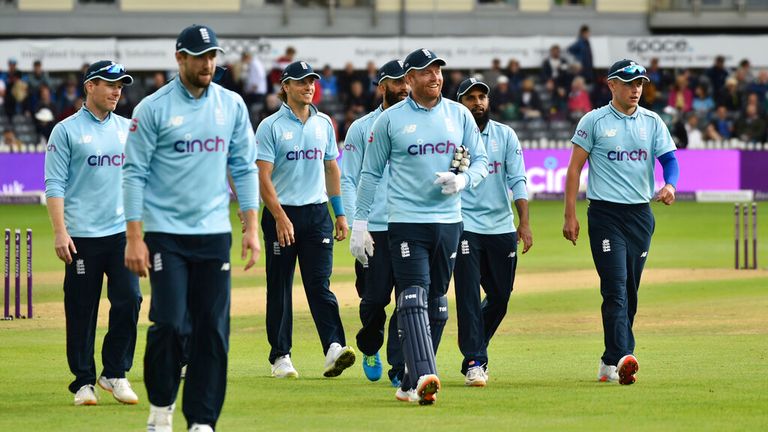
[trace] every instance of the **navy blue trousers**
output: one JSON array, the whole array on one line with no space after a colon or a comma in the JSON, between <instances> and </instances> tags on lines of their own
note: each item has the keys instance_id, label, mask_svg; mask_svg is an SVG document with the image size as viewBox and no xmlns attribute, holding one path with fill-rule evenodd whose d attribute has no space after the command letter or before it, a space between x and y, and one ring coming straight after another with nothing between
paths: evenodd
<instances>
[{"instance_id":1,"label":"navy blue trousers","mask_svg":"<svg viewBox=\"0 0 768 432\"><path fill-rule=\"evenodd\" d=\"M487 348L492 337L506 315L508 303L513 287L517 262L517 233L491 234L482 234L464 231L459 244L454 274L456 300L459 348L464 357L461 370L462 374L466 374L468 367L485 365L489 362ZM481 302L480 287L486 296Z\"/></svg>"},{"instance_id":2,"label":"navy blue trousers","mask_svg":"<svg viewBox=\"0 0 768 432\"><path fill-rule=\"evenodd\" d=\"M459 222L450 224L432 223L388 223L390 253L396 285L402 289L414 286L420 286L428 290L429 301L445 296L453 271L458 243L463 229L463 224ZM431 338L435 354L438 349L444 323L433 323L433 315L430 310L429 328L420 329L427 338ZM402 389L414 388L418 377L406 376L402 383ZM415 365L405 365L411 370L417 370Z\"/></svg>"},{"instance_id":3,"label":"navy blue trousers","mask_svg":"<svg viewBox=\"0 0 768 432\"><path fill-rule=\"evenodd\" d=\"M96 367L94 357L95 336L99 306L104 276L107 275L107 296L110 303L108 330L102 345L103 376L110 378L123 378L132 367L137 334L137 324L142 298L137 277L124 266L124 254L126 241L125 232L96 238L72 238L78 253L73 255L73 262L65 267L65 277L63 286L66 323L66 346L68 365L75 378L67 388L74 393L85 384L96 384Z\"/></svg>"},{"instance_id":4,"label":"navy blue trousers","mask_svg":"<svg viewBox=\"0 0 768 432\"><path fill-rule=\"evenodd\" d=\"M373 355L380 350L384 342L384 329L387 317L385 309L391 301L392 292L394 287L396 297L400 294L400 290L395 285L391 262L387 231L370 232L375 244L375 250L366 268L359 262L355 260L356 280L356 288L361 299L359 314L362 326L356 336L357 346L366 355ZM401 381L403 376L404 362L397 334L397 319L396 310L393 310L388 326L387 349L387 362L392 366L388 373L390 380L395 376Z\"/></svg>"},{"instance_id":5,"label":"navy blue trousers","mask_svg":"<svg viewBox=\"0 0 768 432\"><path fill-rule=\"evenodd\" d=\"M266 325L268 340L271 346L269 360L272 364L277 358L290 353L292 345L292 290L297 258L309 307L321 341L323 352L327 352L330 344L336 342L344 346L346 342L336 297L330 289L330 280L333 258L333 226L327 206L323 203L303 206L282 206L293 225L295 244L281 248L277 240L275 219L268 209L264 209L262 217L262 227L264 235L266 260L267 298Z\"/></svg>"},{"instance_id":6,"label":"navy blue trousers","mask_svg":"<svg viewBox=\"0 0 768 432\"><path fill-rule=\"evenodd\" d=\"M148 330L144 365L145 383L150 403L156 406L168 406L176 400L180 381L180 370L183 361L188 361L183 396L183 412L189 425L195 423L215 425L222 409L226 390L230 321L231 275L230 265L231 234L183 235L149 232L144 236L150 255L150 279L152 294L149 318L153 323Z\"/></svg>"},{"instance_id":7,"label":"navy blue trousers","mask_svg":"<svg viewBox=\"0 0 768 432\"><path fill-rule=\"evenodd\" d=\"M655 220L648 204L621 204L592 200L588 209L589 238L593 260L600 278L600 290L603 300L601 308L604 333L605 350L601 360L608 365L615 365L622 356L634 353L635 341L632 329L638 303L638 291L642 273L646 260L655 226Z\"/></svg>"}]
</instances>

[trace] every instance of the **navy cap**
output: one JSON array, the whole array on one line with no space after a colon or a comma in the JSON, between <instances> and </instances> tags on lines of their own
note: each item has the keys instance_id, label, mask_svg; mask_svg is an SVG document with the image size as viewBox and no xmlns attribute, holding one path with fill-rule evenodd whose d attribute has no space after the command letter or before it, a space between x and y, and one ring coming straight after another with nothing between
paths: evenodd
<instances>
[{"instance_id":1,"label":"navy cap","mask_svg":"<svg viewBox=\"0 0 768 432\"><path fill-rule=\"evenodd\" d=\"M193 56L197 56L212 50L218 50L224 53L224 49L219 46L215 32L207 26L194 24L182 30L177 39L176 48L176 52L184 52Z\"/></svg>"},{"instance_id":2,"label":"navy cap","mask_svg":"<svg viewBox=\"0 0 768 432\"><path fill-rule=\"evenodd\" d=\"M401 78L405 75L405 71L403 68L403 61L399 60L393 60L384 64L378 71L376 75L376 80L375 84L380 84L383 80L388 79L397 79Z\"/></svg>"},{"instance_id":3,"label":"navy cap","mask_svg":"<svg viewBox=\"0 0 768 432\"><path fill-rule=\"evenodd\" d=\"M427 49L419 49L412 52L405 58L403 67L406 73L413 69L418 70L424 69L433 63L438 61L441 66L445 66L446 64L445 60L437 56L434 52Z\"/></svg>"},{"instance_id":4,"label":"navy cap","mask_svg":"<svg viewBox=\"0 0 768 432\"><path fill-rule=\"evenodd\" d=\"M474 87L479 87L484 90L487 95L490 91L489 86L485 83L481 81L474 78L468 78L460 83L457 93L457 100L461 98L464 94L468 92Z\"/></svg>"},{"instance_id":5,"label":"navy cap","mask_svg":"<svg viewBox=\"0 0 768 432\"><path fill-rule=\"evenodd\" d=\"M607 80L618 79L624 82L630 82L639 79L643 79L650 81L646 74L646 68L635 62L627 59L623 59L614 63L608 71Z\"/></svg>"},{"instance_id":6,"label":"navy cap","mask_svg":"<svg viewBox=\"0 0 768 432\"><path fill-rule=\"evenodd\" d=\"M308 63L301 61L297 61L286 66L281 75L281 83L287 80L301 80L308 76L313 76L317 79L322 78L313 69Z\"/></svg>"},{"instance_id":7,"label":"navy cap","mask_svg":"<svg viewBox=\"0 0 768 432\"><path fill-rule=\"evenodd\" d=\"M110 82L122 81L124 85L132 85L134 80L131 76L127 74L123 65L110 60L102 60L91 64L86 71L83 83L85 83L96 78Z\"/></svg>"}]
</instances>

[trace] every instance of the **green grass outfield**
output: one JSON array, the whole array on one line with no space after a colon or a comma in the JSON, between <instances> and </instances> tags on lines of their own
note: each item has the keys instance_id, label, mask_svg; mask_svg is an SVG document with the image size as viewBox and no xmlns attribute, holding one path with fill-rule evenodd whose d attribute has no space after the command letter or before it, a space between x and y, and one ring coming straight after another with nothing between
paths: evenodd
<instances>
[{"instance_id":1,"label":"green grass outfield","mask_svg":"<svg viewBox=\"0 0 768 432\"><path fill-rule=\"evenodd\" d=\"M768 430L768 272L729 271L733 266L733 204L678 203L669 208L654 204L657 226L649 257L636 323L637 353L641 367L636 385L626 387L594 381L602 345L597 287L575 281L577 270L591 270L584 207L580 207L583 238L575 248L561 238L562 208L561 203L531 202L535 246L519 262L520 280L561 281L534 291L519 283L511 300L509 313L490 347L490 382L487 388L465 388L459 371L461 357L456 344L455 314L453 310L437 359L443 386L435 406L421 407L396 401L388 382L367 383L358 364L337 379L321 378L323 355L309 312L296 307L293 358L301 377L293 382L269 379L264 316L260 311L235 313L232 323L229 383L226 402L218 427L221 431L282 430L394 430L425 429L462 431L481 428L488 430ZM74 407L66 386L70 379L65 358L61 284L62 266L53 253L51 232L44 206L0 206L0 228L34 228L35 306L46 313L36 319L0 323L0 430L75 431L138 431L144 428L148 409L141 368L147 324L141 323L134 369L128 374L142 401L136 406L121 406L102 391L99 407ZM263 258L256 272L234 272L235 299L264 290ZM338 246L332 285L348 291L353 274L346 241ZM354 302L342 302L342 316L350 344L359 324ZM761 235L761 268L766 268L766 234ZM766 206L761 204L760 228L768 233ZM180 408L176 411L175 430L186 430ZM97 337L97 354L107 323L102 319ZM668 271L672 278L653 278L654 271ZM240 265L238 245L233 250L233 265ZM297 286L295 298L304 297Z\"/></svg>"}]
</instances>

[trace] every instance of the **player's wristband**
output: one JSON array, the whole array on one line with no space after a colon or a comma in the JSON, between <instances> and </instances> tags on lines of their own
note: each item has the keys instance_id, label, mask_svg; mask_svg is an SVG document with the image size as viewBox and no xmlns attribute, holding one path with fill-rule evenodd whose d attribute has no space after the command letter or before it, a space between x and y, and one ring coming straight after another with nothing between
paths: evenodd
<instances>
[{"instance_id":1,"label":"player's wristband","mask_svg":"<svg viewBox=\"0 0 768 432\"><path fill-rule=\"evenodd\" d=\"M329 197L329 198L335 217L345 216L345 214L342 199L343 198L339 195Z\"/></svg>"}]
</instances>

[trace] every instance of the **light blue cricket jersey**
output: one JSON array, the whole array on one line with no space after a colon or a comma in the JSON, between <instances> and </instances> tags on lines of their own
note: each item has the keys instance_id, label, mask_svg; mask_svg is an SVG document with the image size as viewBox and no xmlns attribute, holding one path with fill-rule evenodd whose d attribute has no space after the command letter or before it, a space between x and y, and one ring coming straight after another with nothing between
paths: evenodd
<instances>
[{"instance_id":1,"label":"light blue cricket jersey","mask_svg":"<svg viewBox=\"0 0 768 432\"><path fill-rule=\"evenodd\" d=\"M262 121L256 130L256 140L258 144L258 160L262 160L273 164L272 181L281 205L298 206L328 202L325 180L324 160L335 160L339 155L333 126L329 117L310 105L310 115L305 124L294 114L285 102L279 110Z\"/></svg>"},{"instance_id":2,"label":"light blue cricket jersey","mask_svg":"<svg viewBox=\"0 0 768 432\"><path fill-rule=\"evenodd\" d=\"M443 98L431 110L420 106L410 96L380 114L373 127L368 148L364 157L354 219L367 220L376 194L377 186L389 161L390 174L387 206L388 222L429 223L456 223L462 220L460 194L443 195L440 185L434 185L435 173L448 171L456 148L465 144L471 155L471 166L463 175L468 177L467 188L473 188L488 175L487 157L479 130L469 110L459 103Z\"/></svg>"},{"instance_id":3,"label":"light blue cricket jersey","mask_svg":"<svg viewBox=\"0 0 768 432\"><path fill-rule=\"evenodd\" d=\"M462 213L464 221L464 230L481 234L498 234L515 232L514 217L508 191L512 190L515 200L528 198L526 186L526 175L522 150L516 134L510 127L495 121L490 120L482 132L482 136L488 157L489 175L483 182L473 189L462 191Z\"/></svg>"},{"instance_id":4,"label":"light blue cricket jersey","mask_svg":"<svg viewBox=\"0 0 768 432\"><path fill-rule=\"evenodd\" d=\"M359 184L363 160L373 124L378 117L384 110L381 105L378 108L353 122L347 131L342 159L341 176L341 188L345 210L351 226L353 218L357 196L357 188ZM368 219L368 230L372 232L388 231L386 208L389 171L387 166L382 175L381 180L376 190L376 195Z\"/></svg>"},{"instance_id":5,"label":"light blue cricket jersey","mask_svg":"<svg viewBox=\"0 0 768 432\"><path fill-rule=\"evenodd\" d=\"M241 97L212 82L198 100L187 91L178 77L145 99L135 108L126 147L123 187L127 221L144 220L144 231L177 234L214 234L231 232L227 170L232 174L241 210L258 209L258 176L255 164L256 148L248 111Z\"/></svg>"},{"instance_id":6,"label":"light blue cricket jersey","mask_svg":"<svg viewBox=\"0 0 768 432\"><path fill-rule=\"evenodd\" d=\"M122 169L125 159L124 151L127 137L129 120L113 113L108 114L103 121L94 116L84 105L79 111L57 124L50 135L45 158L45 179L46 197L64 198L64 217L67 230L71 237L102 237L125 231L125 219L121 189Z\"/></svg>"},{"instance_id":7,"label":"light blue cricket jersey","mask_svg":"<svg viewBox=\"0 0 768 432\"><path fill-rule=\"evenodd\" d=\"M629 116L618 111L610 104L587 113L580 121L571 141L589 153L589 172L587 192L587 198L618 203L630 204L647 203L652 199L654 192L654 175L655 159L664 154L676 149L667 127L656 113L638 106L634 113Z\"/></svg>"}]
</instances>

